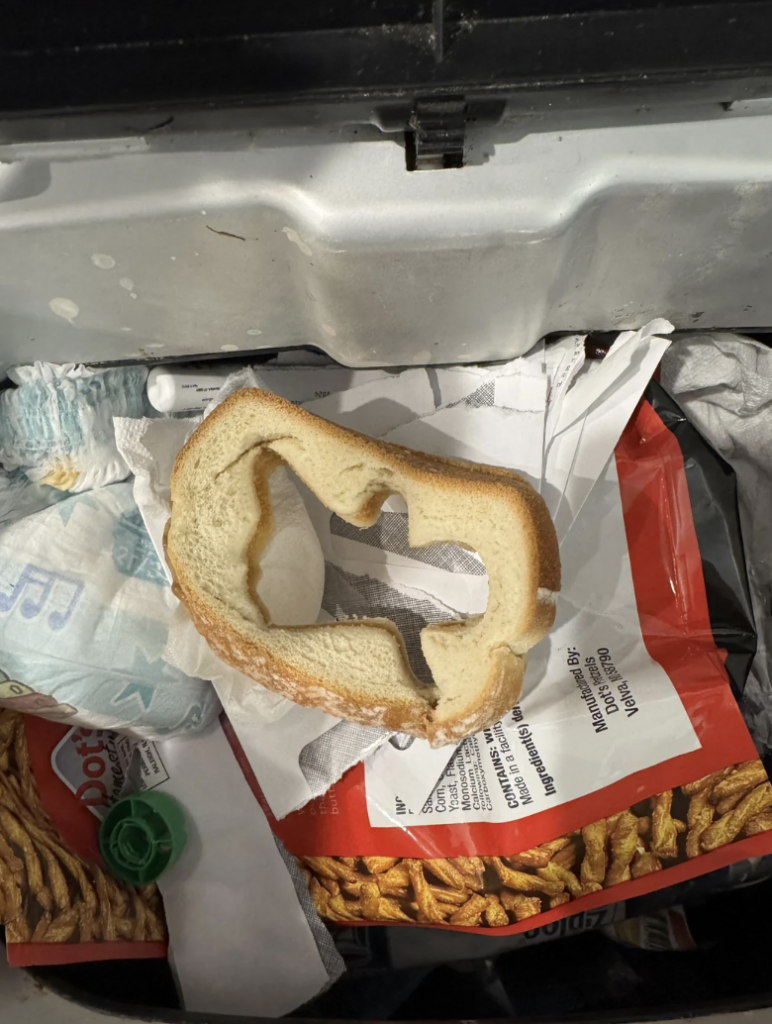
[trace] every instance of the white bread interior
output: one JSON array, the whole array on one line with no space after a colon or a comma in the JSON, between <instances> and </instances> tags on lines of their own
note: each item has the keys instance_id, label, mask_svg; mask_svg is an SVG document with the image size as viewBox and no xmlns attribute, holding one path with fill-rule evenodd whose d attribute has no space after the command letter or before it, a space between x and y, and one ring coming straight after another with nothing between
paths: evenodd
<instances>
[{"instance_id":1,"label":"white bread interior","mask_svg":"<svg viewBox=\"0 0 772 1024\"><path fill-rule=\"evenodd\" d=\"M199 630L219 656L255 680L300 704L316 706L338 717L428 738L434 746L457 742L495 722L517 702L521 690L525 653L553 624L560 573L557 539L545 503L527 482L510 470L427 455L375 440L330 423L265 390L247 389L234 393L203 422L177 457L171 483L172 510L165 546L177 593ZM489 600L484 616L425 627L421 635L422 648L436 687L423 687L411 672L401 634L389 620L369 619L291 627L274 626L258 595L259 557L273 530L267 481L275 467L287 464L332 512L362 528L375 522L388 495L402 494L409 508L409 541L415 547L447 541L478 552L489 574Z\"/></svg>"}]
</instances>

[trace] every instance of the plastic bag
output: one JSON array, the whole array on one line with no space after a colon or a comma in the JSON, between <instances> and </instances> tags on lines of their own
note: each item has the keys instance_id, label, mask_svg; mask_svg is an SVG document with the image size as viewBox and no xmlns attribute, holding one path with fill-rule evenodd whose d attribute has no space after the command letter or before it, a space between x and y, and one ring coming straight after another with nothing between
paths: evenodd
<instances>
[{"instance_id":1,"label":"plastic bag","mask_svg":"<svg viewBox=\"0 0 772 1024\"><path fill-rule=\"evenodd\" d=\"M767 755L772 751L772 676L770 672L770 650L772 646L772 617L769 610L772 597L772 537L769 517L758 513L772 502L772 350L758 341L724 332L684 336L663 361L663 381L694 425L736 472L740 514L747 554L751 594L758 627L757 652L742 696L744 713L759 748Z\"/></svg>"}]
</instances>

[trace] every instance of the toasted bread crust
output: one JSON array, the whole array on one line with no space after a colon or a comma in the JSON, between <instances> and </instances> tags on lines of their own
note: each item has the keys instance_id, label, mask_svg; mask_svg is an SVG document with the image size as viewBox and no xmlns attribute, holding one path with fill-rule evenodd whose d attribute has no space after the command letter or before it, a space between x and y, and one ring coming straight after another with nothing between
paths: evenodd
<instances>
[{"instance_id":1,"label":"toasted bread crust","mask_svg":"<svg viewBox=\"0 0 772 1024\"><path fill-rule=\"evenodd\" d=\"M300 704L318 707L337 717L429 738L434 745L456 742L495 722L518 701L524 672L524 654L551 626L555 615L554 594L560 587L560 564L554 528L543 500L523 479L509 470L426 454L375 440L323 420L268 392L249 389L233 394L202 423L178 456L172 477L172 515L165 539L167 559L174 575L174 590L209 645L224 660L268 688ZM263 432L254 440L256 474L264 454L266 464L275 465L277 456L298 472L298 451L306 458L309 443L361 456L362 463L349 461L353 473L365 465L376 466L379 475L371 490L337 513L356 525L367 526L376 521L385 498L403 488L431 488L434 494L446 495L449 507L462 500L505 512L517 525L523 584L529 597L520 601L516 636L505 636L487 652L488 664L482 667L471 703L462 701L457 715L437 714L409 669L403 639L388 620L365 620L279 629L247 622L217 594L203 587L188 557L179 527L197 514L198 482L212 439L254 414L259 417ZM376 683L372 692L354 693L328 674L308 672L287 651L291 644L284 644L282 654L269 641L270 633L301 634L306 647L338 630L349 630L364 626L380 630L393 657L404 662L405 691L382 693ZM428 627L422 636L442 630L461 643L473 624L455 622ZM425 543L455 537L431 537L431 522ZM278 425L275 432L268 428L275 416ZM244 451L233 449L234 462Z\"/></svg>"}]
</instances>

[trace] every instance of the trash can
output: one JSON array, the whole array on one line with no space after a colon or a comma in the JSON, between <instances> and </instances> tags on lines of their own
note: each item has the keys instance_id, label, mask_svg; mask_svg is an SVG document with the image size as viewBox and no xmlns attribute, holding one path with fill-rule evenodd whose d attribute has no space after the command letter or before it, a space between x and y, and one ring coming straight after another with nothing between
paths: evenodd
<instances>
[{"instance_id":1,"label":"trash can","mask_svg":"<svg viewBox=\"0 0 772 1024\"><path fill-rule=\"evenodd\" d=\"M94 16L89 5L44 6L18 16L0 43L0 227L6 244L0 247L0 372L19 362L153 363L242 358L307 345L350 367L426 366L511 359L559 332L632 330L660 315L680 329L736 328L764 339L772 324L772 62L768 56L772 3L548 3L512 10L497 0L315 4L268 10L226 1L211 9L143 4ZM467 971L449 963L407 984L401 1019L502 1016L508 1010L541 1020L591 1013L613 1022L766 1009L772 1001L766 968L764 931L772 881L738 893L690 895L697 948L675 961L649 948L624 957L597 931L505 954L493 984L482 952ZM164 962L139 961L37 969L43 985L101 1011L158 1020L216 1020L178 1010L171 971ZM368 971L323 995L308 1016L354 1018ZM386 974L389 987L405 979Z\"/></svg>"}]
</instances>

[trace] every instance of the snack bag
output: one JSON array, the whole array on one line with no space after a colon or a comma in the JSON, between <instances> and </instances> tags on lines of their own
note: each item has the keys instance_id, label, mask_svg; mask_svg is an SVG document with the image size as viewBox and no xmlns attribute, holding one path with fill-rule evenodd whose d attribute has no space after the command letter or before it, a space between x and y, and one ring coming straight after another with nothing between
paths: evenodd
<instances>
[{"instance_id":1,"label":"snack bag","mask_svg":"<svg viewBox=\"0 0 772 1024\"><path fill-rule=\"evenodd\" d=\"M0 708L0 921L5 927L8 962L13 966L71 963L109 959L166 957L166 929L160 896L155 885L136 888L116 880L104 870L98 847L99 818L90 813L87 805L70 799L68 791L51 766L51 752L72 734L74 756L98 761L100 746L86 729L77 736L65 726ZM98 797L92 780L88 781L93 799Z\"/></svg>"},{"instance_id":2,"label":"snack bag","mask_svg":"<svg viewBox=\"0 0 772 1024\"><path fill-rule=\"evenodd\" d=\"M631 808L514 855L426 858L306 856L300 859L308 873L309 888L320 915L334 922L413 923L447 925L452 927L504 929L512 933L555 921L577 911L576 900L586 912L617 899L628 899L740 860L772 851L772 789L761 761L752 759L677 788L657 794ZM620 885L619 893L606 891Z\"/></svg>"},{"instance_id":3,"label":"snack bag","mask_svg":"<svg viewBox=\"0 0 772 1024\"><path fill-rule=\"evenodd\" d=\"M107 730L90 730L1 710L0 719L0 779L0 921L5 921L9 963L14 966L69 963L91 960L166 956L168 939L181 1001L189 1012L282 1015L307 1001L339 976L344 967L331 938L313 910L292 858L280 850L218 724L194 742L179 738L158 745ZM156 789L173 797L185 814L187 840L177 862L154 885L135 888L112 879L104 869L98 843L99 824L116 801L131 793ZM243 951L261 949L259 963ZM212 944L212 922L216 922L217 942Z\"/></svg>"},{"instance_id":4,"label":"snack bag","mask_svg":"<svg viewBox=\"0 0 772 1024\"><path fill-rule=\"evenodd\" d=\"M573 530L582 529L581 543L603 545L603 528L614 514L622 518L640 626L646 651L667 675L693 730L696 741L680 755L662 759L575 797L564 767L580 752L603 779L605 752L631 735L629 726L656 718L656 701L644 706L613 653L618 639L610 613L607 639L585 650L578 645L564 651L566 678L578 688L587 709L584 721L563 730L563 750L530 712L538 687L499 724L459 746L428 798L416 803L376 768L381 753L350 771L320 799L272 824L276 833L303 865L317 909L326 919L340 923L407 923L514 933L674 884L772 849L772 788L738 706L753 653L755 638L737 518L733 475L720 458L703 442L662 389L652 384L618 444L600 486L588 495ZM659 726L666 735L672 723L664 704ZM585 576L587 602L593 599L593 578Z\"/></svg>"}]
</instances>

